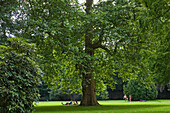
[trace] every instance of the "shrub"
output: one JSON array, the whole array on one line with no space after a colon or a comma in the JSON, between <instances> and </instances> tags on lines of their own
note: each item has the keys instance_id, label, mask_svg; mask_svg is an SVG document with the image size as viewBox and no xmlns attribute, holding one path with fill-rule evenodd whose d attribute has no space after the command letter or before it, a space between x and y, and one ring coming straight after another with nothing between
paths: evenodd
<instances>
[{"instance_id":1,"label":"shrub","mask_svg":"<svg viewBox=\"0 0 170 113\"><path fill-rule=\"evenodd\" d=\"M13 39L9 39L10 43L10 45L0 45L0 112L3 113L31 113L33 110L33 100L34 102L37 98L38 100L38 95L37 84L39 83L39 79L41 71L38 67L34 61L34 57L35 58L33 53L34 49L34 45L30 44L27 43L18 38L11 38Z\"/></svg>"},{"instance_id":2,"label":"shrub","mask_svg":"<svg viewBox=\"0 0 170 113\"><path fill-rule=\"evenodd\" d=\"M134 100L141 100L139 99L145 100L156 99L158 94L157 89L154 83L147 83L147 85L138 78L138 79L133 80L135 79L133 79L128 82L126 86L124 86L124 93L128 94L126 95L131 95L133 101Z\"/></svg>"}]
</instances>

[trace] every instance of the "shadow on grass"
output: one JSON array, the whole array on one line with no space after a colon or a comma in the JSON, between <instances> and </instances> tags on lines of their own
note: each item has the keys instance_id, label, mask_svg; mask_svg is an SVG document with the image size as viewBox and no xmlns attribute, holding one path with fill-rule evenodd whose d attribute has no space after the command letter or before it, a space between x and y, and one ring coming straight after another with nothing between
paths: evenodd
<instances>
[{"instance_id":1,"label":"shadow on grass","mask_svg":"<svg viewBox=\"0 0 170 113\"><path fill-rule=\"evenodd\" d=\"M36 109L36 113L38 112L41 113L45 113L56 112L54 113L68 112L79 113L83 112L83 113L85 112L90 113L94 112L95 113L102 113L100 112L109 113L113 113L124 112L129 113L128 111L134 112L138 112L142 113L142 111L147 112L161 113L170 113L170 111L166 111L166 110L164 111L164 108L169 108L170 106L168 105L103 105L101 106L37 106ZM162 109L163 111L161 111Z\"/></svg>"}]
</instances>

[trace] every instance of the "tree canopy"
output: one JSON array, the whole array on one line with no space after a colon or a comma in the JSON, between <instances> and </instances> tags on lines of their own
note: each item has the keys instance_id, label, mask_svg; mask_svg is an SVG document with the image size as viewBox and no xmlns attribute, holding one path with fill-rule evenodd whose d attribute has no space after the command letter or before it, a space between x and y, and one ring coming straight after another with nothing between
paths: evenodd
<instances>
[{"instance_id":1,"label":"tree canopy","mask_svg":"<svg viewBox=\"0 0 170 113\"><path fill-rule=\"evenodd\" d=\"M145 13L146 17L147 18L143 19L143 23L145 23L142 29L143 29L143 33L145 33L147 37L151 37L150 38L149 40L150 44L148 44L148 50L147 54L149 59L148 62L149 65L152 72L155 73L155 79L160 85L164 85L170 82L170 75L169 77L170 69L170 51L169 46L170 48L169 32L170 34L169 27L169 11L170 13L169 2L166 0L154 0L153 3L150 1L144 0L143 3L144 7L148 10Z\"/></svg>"}]
</instances>

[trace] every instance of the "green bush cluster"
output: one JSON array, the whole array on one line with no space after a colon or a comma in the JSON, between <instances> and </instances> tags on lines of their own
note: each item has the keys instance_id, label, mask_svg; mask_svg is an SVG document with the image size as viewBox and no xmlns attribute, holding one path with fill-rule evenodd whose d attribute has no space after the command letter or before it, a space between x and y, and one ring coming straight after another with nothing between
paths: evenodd
<instances>
[{"instance_id":1,"label":"green bush cluster","mask_svg":"<svg viewBox=\"0 0 170 113\"><path fill-rule=\"evenodd\" d=\"M34 59L33 50L34 46L30 44L26 43L22 41L18 38L12 38L14 39L9 39L10 43L11 44L5 45L0 45L0 113L31 113L33 110L33 103L37 98L38 100L38 94L37 85L39 82L40 75L41 71L36 64L33 59Z\"/></svg>"},{"instance_id":2,"label":"green bush cluster","mask_svg":"<svg viewBox=\"0 0 170 113\"><path fill-rule=\"evenodd\" d=\"M154 83L145 83L138 78L139 79L133 79L128 82L126 86L124 86L124 93L128 95L128 96L131 95L133 101L134 100L151 100L156 99L158 94L157 89Z\"/></svg>"}]
</instances>

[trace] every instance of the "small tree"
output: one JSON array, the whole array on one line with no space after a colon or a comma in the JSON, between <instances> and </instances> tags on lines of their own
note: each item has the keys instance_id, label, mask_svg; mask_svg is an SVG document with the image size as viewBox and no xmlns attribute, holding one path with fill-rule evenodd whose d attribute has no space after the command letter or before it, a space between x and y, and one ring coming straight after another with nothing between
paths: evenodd
<instances>
[{"instance_id":1,"label":"small tree","mask_svg":"<svg viewBox=\"0 0 170 113\"><path fill-rule=\"evenodd\" d=\"M0 45L0 112L3 113L31 113L33 110L33 101L34 101L39 98L38 97L38 91L36 87L39 82L39 78L41 73L41 71L35 63L34 61L35 57L35 49L33 44L29 44L23 41L22 42L20 38L12 38L8 40L10 44L8 45Z\"/></svg>"},{"instance_id":2,"label":"small tree","mask_svg":"<svg viewBox=\"0 0 170 113\"><path fill-rule=\"evenodd\" d=\"M157 89L154 83L146 83L146 81L143 81L139 78L135 79L133 79L128 82L126 86L124 86L124 94L130 95L132 96L132 100L138 100L142 99L145 100L156 99L158 94Z\"/></svg>"}]
</instances>

